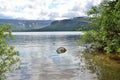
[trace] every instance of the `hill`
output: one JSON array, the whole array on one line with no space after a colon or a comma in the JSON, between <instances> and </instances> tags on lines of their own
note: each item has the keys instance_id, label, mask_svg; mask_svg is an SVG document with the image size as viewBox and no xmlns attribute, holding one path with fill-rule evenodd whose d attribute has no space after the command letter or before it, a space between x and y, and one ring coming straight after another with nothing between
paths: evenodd
<instances>
[{"instance_id":1,"label":"hill","mask_svg":"<svg viewBox=\"0 0 120 80\"><path fill-rule=\"evenodd\" d=\"M25 31L29 30L38 29L45 27L51 24L52 21L50 20L22 20L8 19L0 19L0 25L5 24L12 25L12 30L15 31Z\"/></svg>"},{"instance_id":2,"label":"hill","mask_svg":"<svg viewBox=\"0 0 120 80\"><path fill-rule=\"evenodd\" d=\"M58 20L54 21L49 25L43 28L36 30L39 31L70 31L83 30L87 30L91 29L91 28L88 21L86 17L77 17L72 19Z\"/></svg>"},{"instance_id":3,"label":"hill","mask_svg":"<svg viewBox=\"0 0 120 80\"><path fill-rule=\"evenodd\" d=\"M21 20L7 19L0 19L0 25L5 24L13 25L12 26L12 30L15 31L22 31L20 32L25 31L70 31L83 30L81 31L85 30L89 30L92 29L89 24L89 22L87 18L85 17L76 17L71 19L57 20L54 21L50 20Z\"/></svg>"}]
</instances>

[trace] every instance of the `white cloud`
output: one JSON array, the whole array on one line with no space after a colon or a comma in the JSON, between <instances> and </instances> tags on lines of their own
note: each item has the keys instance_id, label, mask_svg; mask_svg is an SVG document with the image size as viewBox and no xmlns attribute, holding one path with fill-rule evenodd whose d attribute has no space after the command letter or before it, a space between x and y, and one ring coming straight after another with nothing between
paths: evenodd
<instances>
[{"instance_id":1,"label":"white cloud","mask_svg":"<svg viewBox=\"0 0 120 80\"><path fill-rule=\"evenodd\" d=\"M0 0L0 17L4 18L3 17L3 16L6 17L8 16L9 18L20 19L61 19L75 17L80 16L84 16L87 14L85 14L91 6L99 4L102 1L100 0L83 0L85 1L81 0Z\"/></svg>"}]
</instances>

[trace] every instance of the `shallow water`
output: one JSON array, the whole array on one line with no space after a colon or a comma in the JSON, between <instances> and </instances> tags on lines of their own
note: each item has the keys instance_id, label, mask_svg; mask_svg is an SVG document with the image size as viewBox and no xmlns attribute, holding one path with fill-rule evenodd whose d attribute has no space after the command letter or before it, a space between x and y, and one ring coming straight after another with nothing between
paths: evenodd
<instances>
[{"instance_id":1,"label":"shallow water","mask_svg":"<svg viewBox=\"0 0 120 80\"><path fill-rule=\"evenodd\" d=\"M58 32L51 33L53 32L48 33L44 32L45 33L33 32L28 33L30 32L25 33L19 32L17 33L13 33L14 37L15 35L15 40L13 41L9 40L10 45L14 45L18 51L19 51L21 60L20 65L20 69L17 70L12 73L7 74L7 79L5 80L98 80L97 77L96 73L92 72L88 69L86 65L87 65L85 60L82 56L81 50L82 52L83 48L83 47L77 45L76 41L79 37L79 36L83 34L84 33L78 32L73 32L71 35L71 32L60 32L56 33ZM68 50L63 54L59 54L55 51L60 47L64 47Z\"/></svg>"}]
</instances>

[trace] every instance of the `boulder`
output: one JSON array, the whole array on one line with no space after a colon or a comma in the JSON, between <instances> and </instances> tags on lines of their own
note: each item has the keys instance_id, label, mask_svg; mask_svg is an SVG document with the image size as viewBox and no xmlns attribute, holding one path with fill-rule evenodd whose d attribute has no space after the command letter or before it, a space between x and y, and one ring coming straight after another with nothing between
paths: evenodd
<instances>
[{"instance_id":1,"label":"boulder","mask_svg":"<svg viewBox=\"0 0 120 80\"><path fill-rule=\"evenodd\" d=\"M59 54L64 53L68 50L67 49L63 47L60 47L55 51Z\"/></svg>"}]
</instances>

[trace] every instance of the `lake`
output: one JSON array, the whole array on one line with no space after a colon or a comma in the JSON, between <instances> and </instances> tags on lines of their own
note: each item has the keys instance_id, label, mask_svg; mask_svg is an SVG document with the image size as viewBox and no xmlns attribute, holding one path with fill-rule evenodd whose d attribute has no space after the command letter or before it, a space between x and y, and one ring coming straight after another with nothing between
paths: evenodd
<instances>
[{"instance_id":1,"label":"lake","mask_svg":"<svg viewBox=\"0 0 120 80\"><path fill-rule=\"evenodd\" d=\"M98 80L95 72L91 72L86 66L87 64L85 60L82 56L82 52L84 49L84 47L78 45L77 42L77 40L81 34L82 35L84 34L81 32L14 32L13 34L15 39L13 40L15 41L8 40L9 44L15 46L16 48L16 50L18 50L20 55L19 56L21 59L20 65L20 69L16 70L12 73L7 74L7 79L5 80ZM66 52L62 54L59 54L55 51L60 47L64 47L68 50Z\"/></svg>"}]
</instances>

